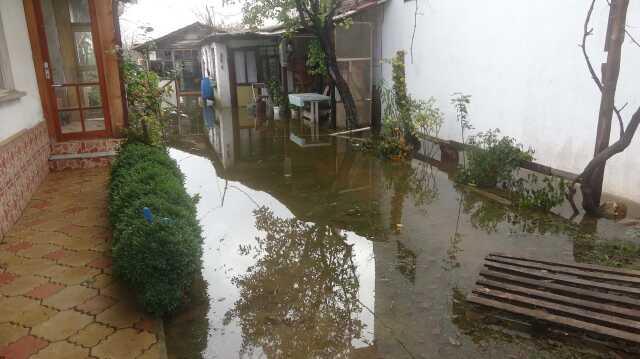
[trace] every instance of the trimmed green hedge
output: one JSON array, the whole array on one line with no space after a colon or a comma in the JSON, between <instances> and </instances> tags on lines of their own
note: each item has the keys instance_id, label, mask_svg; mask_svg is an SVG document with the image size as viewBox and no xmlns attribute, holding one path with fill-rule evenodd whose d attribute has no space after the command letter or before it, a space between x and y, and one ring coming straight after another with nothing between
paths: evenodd
<instances>
[{"instance_id":1,"label":"trimmed green hedge","mask_svg":"<svg viewBox=\"0 0 640 359\"><path fill-rule=\"evenodd\" d=\"M109 216L113 231L113 244L112 248L114 273L136 291L137 299L148 312L160 316L170 312L180 305L200 266L202 236L195 205L196 200L187 194L184 185L184 178L175 161L171 158L165 148L138 143L128 143L121 148L112 166L109 193ZM153 215L153 220L150 224L143 216L143 207L148 207Z\"/></svg>"}]
</instances>

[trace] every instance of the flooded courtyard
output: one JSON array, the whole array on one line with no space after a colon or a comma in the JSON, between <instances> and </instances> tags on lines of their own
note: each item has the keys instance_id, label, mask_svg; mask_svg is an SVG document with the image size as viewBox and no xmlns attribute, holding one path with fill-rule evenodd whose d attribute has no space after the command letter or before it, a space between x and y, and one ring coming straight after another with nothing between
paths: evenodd
<instances>
[{"instance_id":1,"label":"flooded courtyard","mask_svg":"<svg viewBox=\"0 0 640 359\"><path fill-rule=\"evenodd\" d=\"M383 161L359 149L358 142L327 135L312 139L292 121L270 121L260 124L236 114L222 112L202 130L195 121L184 125L170 152L185 175L188 192L199 197L198 214L204 233L202 272L188 304L165 323L169 358L573 358L626 357L600 345L584 345L580 340L572 339L560 330L543 331L522 321L468 305L464 298L471 292L487 254L497 252L556 260L601 263L599 238L603 233L623 237L626 233L608 221L578 225L558 215L518 211L453 183L452 173L424 161L398 162Z\"/></svg>"}]
</instances>

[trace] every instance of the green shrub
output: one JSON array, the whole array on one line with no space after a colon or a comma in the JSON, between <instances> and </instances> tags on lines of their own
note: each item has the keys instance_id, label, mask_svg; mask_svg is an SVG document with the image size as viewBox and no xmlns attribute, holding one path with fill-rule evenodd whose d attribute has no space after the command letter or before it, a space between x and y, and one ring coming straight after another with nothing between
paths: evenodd
<instances>
[{"instance_id":1,"label":"green shrub","mask_svg":"<svg viewBox=\"0 0 640 359\"><path fill-rule=\"evenodd\" d=\"M501 183L510 185L514 179L514 171L519 168L523 161L529 161L533 159L533 150L524 150L522 145L516 142L516 140L507 136L499 137L500 130L498 129L480 133L469 138L468 143L471 146L467 153L467 157L465 167L461 168L456 180L463 183L471 184L484 188L492 188Z\"/></svg>"},{"instance_id":2,"label":"green shrub","mask_svg":"<svg viewBox=\"0 0 640 359\"><path fill-rule=\"evenodd\" d=\"M154 72L144 67L139 65L132 58L123 58L122 70L125 87L128 111L128 125L125 133L128 139L142 142L150 144L158 144L163 141L164 133L169 113L173 111L172 107L163 102L163 97L169 95L172 91L171 87L160 87L160 77Z\"/></svg>"},{"instance_id":3,"label":"green shrub","mask_svg":"<svg viewBox=\"0 0 640 359\"><path fill-rule=\"evenodd\" d=\"M112 250L115 274L135 290L138 301L149 312L160 316L173 310L179 305L200 267L201 247L202 238L195 205L195 200L185 192L183 176L174 161L164 148L138 143L128 143L122 147L112 167L109 197L109 216L113 229L113 243ZM148 207L153 214L153 222L149 224L143 215L143 207Z\"/></svg>"},{"instance_id":4,"label":"green shrub","mask_svg":"<svg viewBox=\"0 0 640 359\"><path fill-rule=\"evenodd\" d=\"M515 181L509 189L516 204L522 208L549 210L563 203L564 202L567 184L563 179L559 179L548 177L543 178L541 182L536 174L529 174L526 179L522 178Z\"/></svg>"}]
</instances>

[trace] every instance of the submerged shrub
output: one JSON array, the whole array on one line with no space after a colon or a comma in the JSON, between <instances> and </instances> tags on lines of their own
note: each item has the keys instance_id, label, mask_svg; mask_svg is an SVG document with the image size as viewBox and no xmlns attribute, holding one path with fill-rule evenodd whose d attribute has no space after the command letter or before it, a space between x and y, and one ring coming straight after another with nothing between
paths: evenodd
<instances>
[{"instance_id":1,"label":"submerged shrub","mask_svg":"<svg viewBox=\"0 0 640 359\"><path fill-rule=\"evenodd\" d=\"M135 290L138 301L147 311L159 316L174 310L181 302L185 292L190 286L200 266L202 236L195 205L195 200L186 193L183 176L174 161L164 148L138 143L129 143L122 147L112 167L109 195L109 215L113 230L113 244L112 249L115 274ZM145 207L150 208L153 218L150 222L142 215Z\"/></svg>"},{"instance_id":2,"label":"submerged shrub","mask_svg":"<svg viewBox=\"0 0 640 359\"><path fill-rule=\"evenodd\" d=\"M567 189L567 183L563 179L559 179L548 177L543 178L541 182L536 174L529 174L526 179L521 178L513 182L509 189L516 204L522 208L549 210L563 203L565 198L565 194Z\"/></svg>"},{"instance_id":3,"label":"submerged shrub","mask_svg":"<svg viewBox=\"0 0 640 359\"><path fill-rule=\"evenodd\" d=\"M412 97L407 91L404 60L404 53L401 51L389 62L392 66L393 82L391 87L383 82L379 84L380 99L382 107L382 126L379 138L374 144L378 152L382 157L393 158L402 157L406 158L410 156L412 151L420 149L421 140L438 135L444 120L444 115L438 107L434 98L423 100Z\"/></svg>"},{"instance_id":4,"label":"submerged shrub","mask_svg":"<svg viewBox=\"0 0 640 359\"><path fill-rule=\"evenodd\" d=\"M500 130L498 129L480 133L469 138L468 143L471 147L467 152L466 162L465 167L460 169L457 179L460 183L471 184L484 188L492 188L501 183L512 183L514 179L514 171L519 168L520 164L524 161L529 161L533 159L533 150L524 150L523 145L517 143L515 139L507 136L499 137Z\"/></svg>"}]
</instances>

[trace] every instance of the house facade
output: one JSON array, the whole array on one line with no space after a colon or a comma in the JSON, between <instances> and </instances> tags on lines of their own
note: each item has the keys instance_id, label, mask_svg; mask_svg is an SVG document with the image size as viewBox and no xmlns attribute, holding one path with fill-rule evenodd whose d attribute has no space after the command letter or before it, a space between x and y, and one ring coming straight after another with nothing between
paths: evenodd
<instances>
[{"instance_id":1,"label":"house facade","mask_svg":"<svg viewBox=\"0 0 640 359\"><path fill-rule=\"evenodd\" d=\"M406 73L408 92L416 98L425 99L433 96L446 118L439 137L460 141L460 131L450 99L453 93L460 92L471 95L470 118L476 132L500 127L502 134L513 137L526 146L534 148L537 162L565 171L580 173L594 153L600 94L589 74L580 47L589 1L520 0L479 2L472 0L449 1L389 0L363 15L375 22L374 39L374 81L392 82L391 67L380 62L385 59L391 59L398 50L406 51ZM608 162L605 178L604 192L640 202L640 156L640 139L636 138L627 150ZM621 74L616 98L619 108L628 102L625 114L627 121L640 104L637 85L634 80L640 78L640 48L628 37L623 46ZM609 10L607 2L597 1L591 23L595 33L587 39L587 49L596 69L607 57L603 51ZM640 2L630 1L627 23L629 31L636 39L640 39L640 32L631 25L640 23ZM618 128L614 119L611 136L612 143L618 139Z\"/></svg>"},{"instance_id":2,"label":"house facade","mask_svg":"<svg viewBox=\"0 0 640 359\"><path fill-rule=\"evenodd\" d=\"M119 32L117 21L118 5L110 0L2 0L0 4L0 238L18 218L33 192L51 170L101 166L109 163L120 141L119 137L126 122L125 107L118 56Z\"/></svg>"},{"instance_id":3,"label":"house facade","mask_svg":"<svg viewBox=\"0 0 640 359\"><path fill-rule=\"evenodd\" d=\"M285 93L318 93L329 95L333 93L335 100L335 128L346 128L346 116L339 94L331 88L325 78L310 73L307 61L314 36L301 29L292 34L286 34L286 29L280 25L252 31L242 31L213 33L201 41L201 51L203 75L215 80L216 86L215 91L216 107L244 110L255 100L251 88L264 85L276 79ZM354 0L344 2L336 17L336 21L344 17L353 16L355 20L348 26L337 26L335 31L336 55L343 76L349 85L358 109L360 126L367 126L371 124L373 89L373 70L375 66L373 37L377 18L368 16L368 13L376 14L375 9L384 1L368 0Z\"/></svg>"},{"instance_id":4,"label":"house facade","mask_svg":"<svg viewBox=\"0 0 640 359\"><path fill-rule=\"evenodd\" d=\"M149 69L164 77L176 77L179 84L178 90L182 92L199 92L202 73L200 51L200 41L212 32L212 27L196 22L155 39L148 41L143 44L133 47L133 50L141 54L143 59L148 63Z\"/></svg>"}]
</instances>

